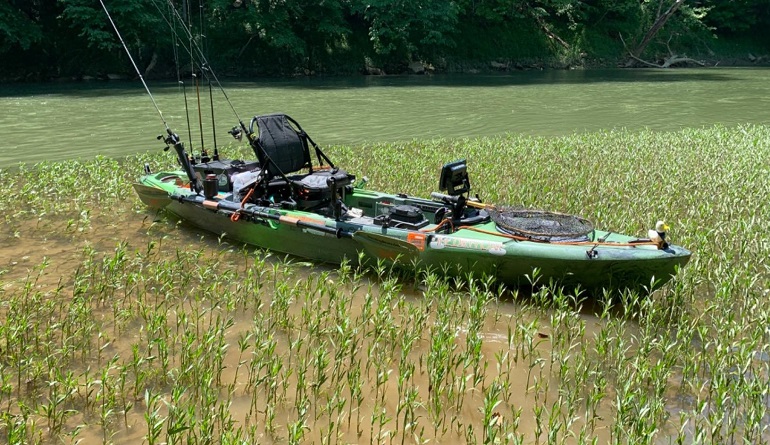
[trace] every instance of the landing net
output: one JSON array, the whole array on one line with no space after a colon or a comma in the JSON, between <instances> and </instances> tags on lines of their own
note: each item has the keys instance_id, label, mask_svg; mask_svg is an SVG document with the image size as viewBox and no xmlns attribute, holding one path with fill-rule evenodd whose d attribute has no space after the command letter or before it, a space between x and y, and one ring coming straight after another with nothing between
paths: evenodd
<instances>
[{"instance_id":1,"label":"landing net","mask_svg":"<svg viewBox=\"0 0 770 445\"><path fill-rule=\"evenodd\" d=\"M546 241L581 240L588 240L588 234L594 230L593 223L579 216L546 211L513 207L501 207L487 210L499 230L508 234Z\"/></svg>"}]
</instances>

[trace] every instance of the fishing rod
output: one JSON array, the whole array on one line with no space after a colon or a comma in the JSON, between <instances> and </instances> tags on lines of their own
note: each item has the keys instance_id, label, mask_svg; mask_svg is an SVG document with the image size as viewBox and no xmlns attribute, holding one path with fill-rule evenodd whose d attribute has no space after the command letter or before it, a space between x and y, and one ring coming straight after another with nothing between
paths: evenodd
<instances>
[{"instance_id":1,"label":"fishing rod","mask_svg":"<svg viewBox=\"0 0 770 445\"><path fill-rule=\"evenodd\" d=\"M199 195L171 195L170 198L181 203L192 203L201 205L209 210L230 212L232 214L246 215L250 217L273 221L282 224L313 230L334 236L339 239L344 238L351 238L365 232L361 231L353 232L339 228L329 227L320 222L319 223L304 220L287 215L270 212L266 207L252 206L245 208L241 207L240 203L224 200L211 200Z\"/></svg>"},{"instance_id":2,"label":"fishing rod","mask_svg":"<svg viewBox=\"0 0 770 445\"><path fill-rule=\"evenodd\" d=\"M188 54L193 55L189 48L185 46L178 33L176 27L173 22L169 21L165 14L156 3L152 3L156 8L168 26L173 36L173 45L174 63L176 68L177 84L181 87L183 94L188 134L188 141L190 150L190 154L194 162L195 157L194 152L194 144L191 129L192 129L190 121L189 104L186 92L186 84L182 79L180 68L181 65L177 47L182 46ZM170 11L175 7L170 2L167 6ZM191 56L191 72L195 64Z\"/></svg>"},{"instance_id":3,"label":"fishing rod","mask_svg":"<svg viewBox=\"0 0 770 445\"><path fill-rule=\"evenodd\" d=\"M177 69L177 82L181 87L183 92L190 150L193 160L195 159L188 100L186 92L186 83L181 79L179 67L180 65L178 54L177 45L181 46L191 57L191 74L196 87L197 96L201 150L201 162L207 162L209 160L205 145L201 112L201 105L199 81L194 71L197 64L195 60L195 56L192 50L192 42L188 48L177 32L176 21L171 21L157 3L153 2L153 4L167 24L173 35L174 45L173 44L175 65ZM218 161L219 157L214 116L213 97L212 84L209 76L204 72L209 85L209 95L212 117L212 128L214 147L214 153L213 160ZM203 5L199 2L200 25L202 29L203 23L202 13L203 11ZM184 10L185 15L190 23L191 14L188 3L188 8ZM175 11L174 5L170 1L167 5L169 11ZM178 22L184 26L184 18L180 17ZM201 71L207 71L205 64L200 67ZM190 32L188 36L190 42L194 41Z\"/></svg>"},{"instance_id":4,"label":"fishing rod","mask_svg":"<svg viewBox=\"0 0 770 445\"><path fill-rule=\"evenodd\" d=\"M186 83L182 80L177 81L182 87L185 106L186 119L187 121L188 138L190 145L191 154L194 154L192 137L190 121L188 102L186 91Z\"/></svg>"},{"instance_id":5,"label":"fishing rod","mask_svg":"<svg viewBox=\"0 0 770 445\"><path fill-rule=\"evenodd\" d=\"M213 89L212 84L209 78L207 76L208 81L209 93L210 107L211 111L212 129L213 136L214 150L213 161L219 161L219 156L217 143L216 130L214 109L213 94ZM205 66L202 68L207 69Z\"/></svg>"},{"instance_id":6,"label":"fishing rod","mask_svg":"<svg viewBox=\"0 0 770 445\"><path fill-rule=\"evenodd\" d=\"M196 92L199 129L201 148L201 153L200 158L201 162L208 162L207 155L205 148L201 113L200 96L199 81L195 71L195 55L190 52L190 63L192 84ZM187 21L187 27L192 29L192 7L190 1L185 1L182 5L187 8L184 11ZM194 40L192 33L188 33L188 37L190 46L191 48ZM189 127L189 121L188 123L188 129Z\"/></svg>"},{"instance_id":7,"label":"fishing rod","mask_svg":"<svg viewBox=\"0 0 770 445\"><path fill-rule=\"evenodd\" d=\"M174 55L174 65L176 68L176 79L177 85L181 86L182 90L182 97L184 97L184 106L185 116L187 119L187 140L190 145L190 155L194 161L195 158L195 146L193 145L192 134L192 127L190 127L190 109L187 103L187 87L182 79L181 72L179 69L180 64L179 55L179 50L176 43L179 42L179 35L176 31L176 27L168 21L162 11L160 11L163 18L171 31L171 33L174 37L174 45L171 45ZM168 4L169 9L173 9L174 5ZM159 10L158 5L153 5Z\"/></svg>"},{"instance_id":8,"label":"fishing rod","mask_svg":"<svg viewBox=\"0 0 770 445\"><path fill-rule=\"evenodd\" d=\"M209 91L209 95L211 118L212 131L214 150L213 160L218 162L219 157L216 134L215 113L213 98L213 88L211 78L204 73L208 68L204 63L201 68L207 80ZM209 46L207 37L204 33L204 13L203 0L199 0L199 26L201 34L199 34L203 37L202 41L205 46L205 53L208 57L209 51Z\"/></svg>"},{"instance_id":9,"label":"fishing rod","mask_svg":"<svg viewBox=\"0 0 770 445\"><path fill-rule=\"evenodd\" d=\"M256 142L255 137L243 121L229 98L227 93L216 74L211 67L207 58L200 47L193 38L192 32L178 12L173 6L172 0L166 0L174 16L176 22L180 24L182 29L185 33L189 40L190 48L185 48L192 56L194 50L202 62L202 72L210 82L212 78L215 84L222 94L231 110L237 119L241 130L234 129L228 132L238 140L242 132L246 134L249 141L253 146ZM157 4L152 2L163 16L164 13ZM169 24L169 21L164 14L164 18Z\"/></svg>"},{"instance_id":10,"label":"fishing rod","mask_svg":"<svg viewBox=\"0 0 770 445\"><path fill-rule=\"evenodd\" d=\"M171 130L162 113L143 76L135 62L125 42L109 12L103 0L99 0L101 5L122 45L138 76L150 98L166 130L166 138L162 135L157 138L163 140L167 145L166 150L171 146L173 146L177 154L178 159L185 171L190 181L191 188L197 193L202 192L202 185L193 170L190 161L183 144L176 133Z\"/></svg>"},{"instance_id":11,"label":"fishing rod","mask_svg":"<svg viewBox=\"0 0 770 445\"><path fill-rule=\"evenodd\" d=\"M199 80L196 74L192 72L192 77L194 81L196 89L197 99L197 105L199 121L199 128L201 144L201 162L208 162L208 156L205 148L203 130L203 123L201 111L200 86Z\"/></svg>"}]
</instances>

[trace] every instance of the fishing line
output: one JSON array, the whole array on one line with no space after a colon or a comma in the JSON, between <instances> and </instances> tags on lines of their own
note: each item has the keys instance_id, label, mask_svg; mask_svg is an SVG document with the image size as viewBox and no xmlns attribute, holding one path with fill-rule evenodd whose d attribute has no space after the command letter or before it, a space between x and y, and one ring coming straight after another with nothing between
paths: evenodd
<instances>
[{"instance_id":1,"label":"fishing line","mask_svg":"<svg viewBox=\"0 0 770 445\"><path fill-rule=\"evenodd\" d=\"M197 65L194 53L189 53L190 59L191 80L193 87L197 87L197 77L195 73L195 68ZM184 13L187 20L187 27L191 29L192 25L191 2L187 1L182 4L184 8ZM203 144L202 123L200 127L201 145L201 157L203 157L205 153L205 149ZM188 33L189 44L191 48L194 38L193 33ZM200 106L199 93L198 96L198 112L200 116ZM188 130L190 129L188 121ZM192 145L192 136L190 141ZM194 155L191 148L191 154ZM184 22L182 24L184 27ZM200 123L200 117L199 118Z\"/></svg>"},{"instance_id":2,"label":"fishing line","mask_svg":"<svg viewBox=\"0 0 770 445\"><path fill-rule=\"evenodd\" d=\"M218 160L218 151L216 133L216 128L214 114L213 91L212 84L209 78L207 76L208 81L209 91L209 96L211 112L212 126L213 139L214 147L214 154L215 160Z\"/></svg>"},{"instance_id":3,"label":"fishing line","mask_svg":"<svg viewBox=\"0 0 770 445\"><path fill-rule=\"evenodd\" d=\"M166 149L173 145L179 161L190 181L190 188L198 194L203 190L201 182L196 175L184 146L177 134L170 129L159 108L151 92L122 37L103 0L99 0L100 3L134 68L160 117L165 127L167 135L166 137L158 136L159 140L163 140L167 145Z\"/></svg>"},{"instance_id":4,"label":"fishing line","mask_svg":"<svg viewBox=\"0 0 770 445\"><path fill-rule=\"evenodd\" d=\"M150 90L133 58L118 29L104 3L103 0L99 0L99 1L105 12L125 51L150 98L164 125L167 131L171 132L167 123Z\"/></svg>"},{"instance_id":5,"label":"fishing line","mask_svg":"<svg viewBox=\"0 0 770 445\"><path fill-rule=\"evenodd\" d=\"M209 96L211 116L211 121L213 137L214 151L214 159L218 161L218 151L216 135L215 113L213 99L213 89L211 79L205 72L204 75L206 77L209 89ZM202 38L202 42L205 47L205 56L208 57L209 53L209 45L207 36L204 32L204 27L207 23L204 14L204 4L203 0L199 0L199 18L200 34ZM205 71L205 66L201 68Z\"/></svg>"},{"instance_id":6,"label":"fishing line","mask_svg":"<svg viewBox=\"0 0 770 445\"><path fill-rule=\"evenodd\" d=\"M177 46L181 46L187 54L192 54L192 50L185 45L184 41L180 38L176 27L175 22L170 21L166 15L163 10L161 10L157 3L153 2L153 6L157 9L164 21L166 22L174 37L174 41L175 61L177 69L177 75L178 81L182 79L179 70L179 63L178 58L176 54ZM168 7L169 11L173 11L173 3L168 3ZM171 14L169 12L169 17Z\"/></svg>"},{"instance_id":7,"label":"fishing line","mask_svg":"<svg viewBox=\"0 0 770 445\"><path fill-rule=\"evenodd\" d=\"M204 34L204 27L203 0L199 0L199 24L201 40L206 48L205 54L208 55L208 42L206 34Z\"/></svg>"},{"instance_id":8,"label":"fishing line","mask_svg":"<svg viewBox=\"0 0 770 445\"><path fill-rule=\"evenodd\" d=\"M209 73L214 80L216 85L223 95L231 110L238 120L241 128L246 129L245 125L231 102L227 93L216 74L211 68L207 58L199 46L192 37L192 33L188 26L185 24L184 19L180 16L178 11L174 7L170 0L166 1L170 5L177 22L179 23L189 39L191 47L188 50L192 56L193 48L198 54L203 63L200 70L208 77ZM156 6L156 8L161 9Z\"/></svg>"},{"instance_id":9,"label":"fishing line","mask_svg":"<svg viewBox=\"0 0 770 445\"><path fill-rule=\"evenodd\" d=\"M174 26L166 20L165 16L161 12L161 15L167 23L172 32L174 38L173 41L173 52L176 71L177 78L177 82L181 84L181 74L180 70L179 57L178 42L179 40L178 35Z\"/></svg>"},{"instance_id":10,"label":"fishing line","mask_svg":"<svg viewBox=\"0 0 770 445\"><path fill-rule=\"evenodd\" d=\"M178 46L181 46L187 54L192 54L191 50L186 46L183 40L179 36L175 22L170 21L164 12L160 8L157 3L153 2L153 6L157 9L160 15L167 24L173 36L173 50L178 86L182 89L184 100L188 134L188 140L191 154L194 154L194 143L192 137L189 112L189 106L186 91L186 84L182 79L180 67L180 60L178 52ZM169 11L173 10L173 4L169 3L168 6Z\"/></svg>"}]
</instances>

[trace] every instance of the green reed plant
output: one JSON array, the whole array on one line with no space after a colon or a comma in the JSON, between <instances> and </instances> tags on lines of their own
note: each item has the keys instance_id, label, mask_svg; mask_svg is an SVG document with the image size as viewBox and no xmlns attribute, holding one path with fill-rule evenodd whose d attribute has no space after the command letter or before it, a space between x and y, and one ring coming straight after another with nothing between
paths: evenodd
<instances>
[{"instance_id":1,"label":"green reed plant","mask_svg":"<svg viewBox=\"0 0 770 445\"><path fill-rule=\"evenodd\" d=\"M146 408L145 417L147 428L147 433L144 439L151 445L158 444L166 419L161 412L162 395L158 393L154 394L147 390L144 395L144 401Z\"/></svg>"},{"instance_id":2,"label":"green reed plant","mask_svg":"<svg viewBox=\"0 0 770 445\"><path fill-rule=\"evenodd\" d=\"M174 166L161 155L42 164L0 172L0 206L3 222L0 279L0 440L33 443L80 440L86 435L125 444L126 431L142 431L148 443L200 443L207 437L221 437L222 442L361 443L371 442L564 443L761 443L770 440L767 405L770 370L769 236L770 128L763 126L716 127L665 133L619 130L552 138L509 135L480 139L415 141L329 148L336 162L371 178L372 188L421 196L434 189L437 166L458 157L468 158L475 189L487 202L520 205L581 214L614 231L643 235L658 218L670 222L672 241L695 251L692 261L661 291L591 295L540 282L532 291L499 289L489 280L450 270L396 272L383 263L368 272L353 258L337 268L305 264L205 235L144 209L129 185L147 162Z\"/></svg>"}]
</instances>

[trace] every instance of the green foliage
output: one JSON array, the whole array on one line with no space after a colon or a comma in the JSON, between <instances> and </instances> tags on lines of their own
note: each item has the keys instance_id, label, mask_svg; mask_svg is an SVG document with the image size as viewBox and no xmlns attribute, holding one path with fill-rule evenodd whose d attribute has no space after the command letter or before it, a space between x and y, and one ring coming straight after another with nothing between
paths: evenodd
<instances>
[{"instance_id":1,"label":"green foliage","mask_svg":"<svg viewBox=\"0 0 770 445\"><path fill-rule=\"evenodd\" d=\"M168 34L159 9L153 0L112 0L105 2L114 21L118 24L125 42L138 46L149 43L168 43L162 36ZM112 50L121 47L120 43L101 6L91 0L59 0L64 6L62 17L70 27L78 31L80 36L85 38L88 45L99 49Z\"/></svg>"},{"instance_id":2,"label":"green foliage","mask_svg":"<svg viewBox=\"0 0 770 445\"><path fill-rule=\"evenodd\" d=\"M375 54L391 61L408 61L431 57L446 49L454 46L454 31L458 21L459 8L456 2L441 0L426 0L417 2L406 0L396 2L385 0L377 0L365 2L355 2L354 11L363 17L368 27L368 34Z\"/></svg>"},{"instance_id":3,"label":"green foliage","mask_svg":"<svg viewBox=\"0 0 770 445\"><path fill-rule=\"evenodd\" d=\"M675 54L683 48L698 49L698 43L711 36L710 32L703 22L710 8L684 3L667 22L652 42L646 54L657 54L663 57ZM674 0L656 2L650 1L642 4L642 21L644 25L643 32L647 30L663 12L673 5ZM638 44L641 35L634 36L633 40Z\"/></svg>"},{"instance_id":4,"label":"green foliage","mask_svg":"<svg viewBox=\"0 0 770 445\"><path fill-rule=\"evenodd\" d=\"M731 34L735 34L748 31L760 25L767 25L770 18L770 4L763 0L704 0L701 5L709 11L704 21L709 26L720 31Z\"/></svg>"},{"instance_id":5,"label":"green foliage","mask_svg":"<svg viewBox=\"0 0 770 445\"><path fill-rule=\"evenodd\" d=\"M459 34L470 34L475 32L476 37L472 39L459 39L451 55L447 57L450 61L460 64L464 63L473 66L486 66L491 61L514 61L526 63L540 59L550 51L547 38L541 34L536 26L532 22L519 18L510 20L506 23L487 22L484 27L488 32L478 33L479 23L463 20L458 25Z\"/></svg>"},{"instance_id":6,"label":"green foliage","mask_svg":"<svg viewBox=\"0 0 770 445\"><path fill-rule=\"evenodd\" d=\"M12 1L0 3L0 53L7 51L14 45L18 45L25 50L29 49L33 43L38 42L43 38L43 32L39 25L29 17L28 12L15 5L17 2Z\"/></svg>"},{"instance_id":7,"label":"green foliage","mask_svg":"<svg viewBox=\"0 0 770 445\"><path fill-rule=\"evenodd\" d=\"M609 39L616 39L620 33L625 33L632 32L636 33L641 31L642 11L638 2L633 2L623 1L619 2L611 0L598 0L589 4L584 5L585 17L585 23L588 29L592 30L597 34Z\"/></svg>"},{"instance_id":8,"label":"green foliage","mask_svg":"<svg viewBox=\"0 0 770 445\"><path fill-rule=\"evenodd\" d=\"M312 70L318 58L323 60L325 53L338 49L350 30L344 19L345 13L343 2L337 1L318 2L311 0L295 0L287 2L272 0L255 0L254 7L258 20L254 23L259 31L261 39L278 53L290 56L289 61L293 65Z\"/></svg>"},{"instance_id":9,"label":"green foliage","mask_svg":"<svg viewBox=\"0 0 770 445\"><path fill-rule=\"evenodd\" d=\"M366 64L386 68L387 72L401 72L412 60L430 63L439 68L467 62L503 60L580 63L583 58L619 59L644 41L647 58L669 52L706 51L714 36L749 41L766 41L770 24L770 4L762 0L707 0L683 3L647 43L644 36L675 0L326 0L321 2L310 0L104 0L131 51L144 67L156 66L160 76L166 76L200 54L189 55L190 38L182 25L189 27L193 39L216 67L238 75L269 74L287 75L360 71ZM133 72L99 3L92 0L14 0L0 4L0 53L7 61L0 76L11 71L37 72L48 76L116 71Z\"/></svg>"},{"instance_id":10,"label":"green foliage","mask_svg":"<svg viewBox=\"0 0 770 445\"><path fill-rule=\"evenodd\" d=\"M62 7L60 19L66 27L71 45L68 51L64 52L62 64L77 73L88 72L92 73L122 71L118 66L129 72L130 67L120 41L100 4L91 0L58 0ZM168 8L163 9L162 2L159 6L155 0L104 0L106 5L125 42L141 69L145 66L153 64L153 59L157 60L158 55L170 52L172 48L172 35L164 18L171 20Z\"/></svg>"},{"instance_id":11,"label":"green foliage","mask_svg":"<svg viewBox=\"0 0 770 445\"><path fill-rule=\"evenodd\" d=\"M351 32L345 2L337 1L320 2L305 0L278 2L274 0L256 0L244 1L236 7L231 0L216 0L209 3L207 27L204 33L210 38L214 56L227 65L233 66L237 72L252 68L258 73L293 74L297 71L324 71L332 69L337 60L348 51L347 40Z\"/></svg>"}]
</instances>

